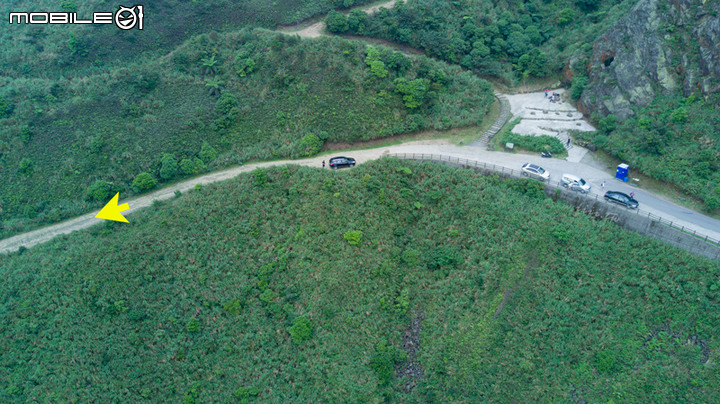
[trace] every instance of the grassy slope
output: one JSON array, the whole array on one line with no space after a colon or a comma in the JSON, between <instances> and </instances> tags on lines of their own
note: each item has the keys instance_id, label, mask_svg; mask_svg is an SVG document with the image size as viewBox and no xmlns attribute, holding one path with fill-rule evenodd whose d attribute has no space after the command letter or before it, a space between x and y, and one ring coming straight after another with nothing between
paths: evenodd
<instances>
[{"instance_id":1,"label":"grassy slope","mask_svg":"<svg viewBox=\"0 0 720 404\"><path fill-rule=\"evenodd\" d=\"M307 134L318 136L320 142L366 140L429 128L443 129L480 123L493 100L489 83L459 69L423 57L410 59L398 53L381 51L379 58L387 61L387 77L376 77L365 62L365 45L336 38L305 40L261 30L245 30L234 33L196 36L163 58L74 79L28 79L12 81L0 94L15 106L0 133L0 174L5 179L0 185L0 237L100 207L106 197L86 201L86 189L98 179L112 183L112 192L129 193L134 176L146 170L160 180L162 154L171 153L176 160L203 158L210 169L259 158L298 157L307 152L300 140ZM404 107L402 95L395 92L393 81L400 76L410 80L429 77L423 104L413 110ZM200 154L204 142L220 154L216 159ZM210 93L207 82L218 81L220 96ZM211 72L202 62L214 57L216 61ZM250 59L254 68L237 71ZM22 165L32 161L30 170Z\"/></svg>"},{"instance_id":2,"label":"grassy slope","mask_svg":"<svg viewBox=\"0 0 720 404\"><path fill-rule=\"evenodd\" d=\"M0 288L0 397L3 402L40 401L155 401L224 402L253 393L262 401L483 401L512 398L517 401L718 401L716 364L720 266L583 215L545 198L538 183L526 180L501 181L464 170L387 159L339 173L291 166L259 171L193 192L135 215L129 225L110 224L74 234L0 260L3 284ZM393 376L393 367L403 362L402 333L420 312L424 313L418 358L426 376L411 393L400 392L405 381ZM312 323L311 339L295 344L288 331L301 315ZM362 231L359 246L350 245L344 236L350 230Z\"/></svg>"}]
</instances>

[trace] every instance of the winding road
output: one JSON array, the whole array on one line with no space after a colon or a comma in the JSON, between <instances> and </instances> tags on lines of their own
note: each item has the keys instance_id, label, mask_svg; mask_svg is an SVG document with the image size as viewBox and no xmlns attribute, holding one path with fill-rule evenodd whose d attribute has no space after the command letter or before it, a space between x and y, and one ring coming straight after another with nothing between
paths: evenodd
<instances>
[{"instance_id":1,"label":"winding road","mask_svg":"<svg viewBox=\"0 0 720 404\"><path fill-rule=\"evenodd\" d=\"M393 146L362 150L352 150L341 152L352 156L360 163L380 158L389 154L404 153L438 154L492 164L509 169L518 170L526 161L540 164L551 172L551 180L557 181L563 173L568 172L585 178L592 186L592 192L601 195L607 190L615 190L628 193L635 192L643 210L715 240L720 240L720 221L714 219L667 201L649 192L629 185L613 178L613 174L599 168L585 149L576 146L568 149L568 159L542 159L537 155L491 151L486 148L487 138L495 134L509 118L510 113L501 113L496 123L487 131L479 135L478 141L465 146L457 146L443 140L416 141ZM561 130L550 130L561 138L566 135L562 125L571 125L566 128L593 130L570 104L549 104L543 92L508 96L496 93L503 103L503 110L510 109L514 115L524 118L518 128L521 132L526 131L538 133L549 128L561 128ZM119 201L130 205L130 209L122 213L132 222L132 214L141 209L151 206L154 200L166 200L174 197L176 191L185 192L201 184L208 184L225 180L261 167L295 164L320 168L322 160L327 160L329 156L325 155L301 160L284 160L254 163L215 172L178 183L134 199ZM99 224L104 221L94 218L96 211L79 217L9 238L0 241L0 253L9 253L21 247L29 248L63 234L67 234ZM322 34L324 26L321 21L299 31L282 31L310 37ZM373 11L383 7L391 7L395 1L369 7Z\"/></svg>"}]
</instances>

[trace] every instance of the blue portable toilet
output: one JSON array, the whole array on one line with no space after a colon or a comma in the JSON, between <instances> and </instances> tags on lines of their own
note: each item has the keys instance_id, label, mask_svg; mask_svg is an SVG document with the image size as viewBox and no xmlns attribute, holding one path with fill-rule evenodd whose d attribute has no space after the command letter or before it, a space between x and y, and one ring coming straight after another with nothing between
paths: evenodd
<instances>
[{"instance_id":1,"label":"blue portable toilet","mask_svg":"<svg viewBox=\"0 0 720 404\"><path fill-rule=\"evenodd\" d=\"M616 178L619 179L623 180L624 182L628 182L628 174L629 168L628 164L623 163L618 165L617 168L616 174Z\"/></svg>"}]
</instances>

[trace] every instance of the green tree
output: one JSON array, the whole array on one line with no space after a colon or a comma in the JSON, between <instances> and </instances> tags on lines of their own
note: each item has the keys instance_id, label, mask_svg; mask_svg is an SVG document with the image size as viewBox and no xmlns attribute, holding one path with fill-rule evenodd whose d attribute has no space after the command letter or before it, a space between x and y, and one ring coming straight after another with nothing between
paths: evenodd
<instances>
[{"instance_id":1,"label":"green tree","mask_svg":"<svg viewBox=\"0 0 720 404\"><path fill-rule=\"evenodd\" d=\"M157 184L157 180L149 173L145 172L140 172L135 178L132 183L133 188L135 192L142 192L148 190L152 188Z\"/></svg>"},{"instance_id":2,"label":"green tree","mask_svg":"<svg viewBox=\"0 0 720 404\"><path fill-rule=\"evenodd\" d=\"M323 141L315 134L307 134L301 138L297 145L296 151L300 157L306 157L314 155L318 153L321 149L323 145Z\"/></svg>"},{"instance_id":3,"label":"green tree","mask_svg":"<svg viewBox=\"0 0 720 404\"><path fill-rule=\"evenodd\" d=\"M235 63L236 69L236 73L241 77L245 77L253 73L256 69L256 62L250 58L237 56Z\"/></svg>"},{"instance_id":4,"label":"green tree","mask_svg":"<svg viewBox=\"0 0 720 404\"><path fill-rule=\"evenodd\" d=\"M383 62L379 60L375 60L370 63L370 69L374 76L375 76L379 78L383 78L387 76L388 72L388 71Z\"/></svg>"},{"instance_id":5,"label":"green tree","mask_svg":"<svg viewBox=\"0 0 720 404\"><path fill-rule=\"evenodd\" d=\"M192 159L187 158L180 160L180 166L179 164L180 169L184 174L189 175L197 173L195 170L196 166Z\"/></svg>"},{"instance_id":6,"label":"green tree","mask_svg":"<svg viewBox=\"0 0 720 404\"><path fill-rule=\"evenodd\" d=\"M585 12L591 12L595 10L600 6L601 0L575 0L575 3L577 7L581 10Z\"/></svg>"},{"instance_id":7,"label":"green tree","mask_svg":"<svg viewBox=\"0 0 720 404\"><path fill-rule=\"evenodd\" d=\"M24 158L20 161L18 169L21 174L29 175L32 174L34 170L34 162L32 159L28 158Z\"/></svg>"},{"instance_id":8,"label":"green tree","mask_svg":"<svg viewBox=\"0 0 720 404\"><path fill-rule=\"evenodd\" d=\"M178 168L178 162L173 154L166 153L162 156L161 160L160 177L163 179L168 180L172 178L177 174Z\"/></svg>"},{"instance_id":9,"label":"green tree","mask_svg":"<svg viewBox=\"0 0 720 404\"><path fill-rule=\"evenodd\" d=\"M572 98L576 100L581 97L588 82L588 78L585 76L577 76L572 79L571 86L570 94Z\"/></svg>"},{"instance_id":10,"label":"green tree","mask_svg":"<svg viewBox=\"0 0 720 404\"><path fill-rule=\"evenodd\" d=\"M330 10L327 16L325 21L327 30L332 33L339 34L344 33L348 31L348 22L347 17L343 14L334 10Z\"/></svg>"},{"instance_id":11,"label":"green tree","mask_svg":"<svg viewBox=\"0 0 720 404\"><path fill-rule=\"evenodd\" d=\"M202 161L206 164L208 164L212 161L217 157L217 153L215 149L207 142L203 142L199 156Z\"/></svg>"},{"instance_id":12,"label":"green tree","mask_svg":"<svg viewBox=\"0 0 720 404\"><path fill-rule=\"evenodd\" d=\"M197 318L193 317L191 318L190 318L186 325L186 328L188 332L195 332L199 331L201 327L201 323L200 322Z\"/></svg>"},{"instance_id":13,"label":"green tree","mask_svg":"<svg viewBox=\"0 0 720 404\"><path fill-rule=\"evenodd\" d=\"M405 107L411 110L419 108L427 98L430 81L427 79L416 79L408 81L406 78L398 78L393 82L396 92L402 95Z\"/></svg>"},{"instance_id":14,"label":"green tree","mask_svg":"<svg viewBox=\"0 0 720 404\"><path fill-rule=\"evenodd\" d=\"M361 34L365 33L365 30L368 23L368 15L361 10L352 10L347 18L348 32L361 35Z\"/></svg>"}]
</instances>

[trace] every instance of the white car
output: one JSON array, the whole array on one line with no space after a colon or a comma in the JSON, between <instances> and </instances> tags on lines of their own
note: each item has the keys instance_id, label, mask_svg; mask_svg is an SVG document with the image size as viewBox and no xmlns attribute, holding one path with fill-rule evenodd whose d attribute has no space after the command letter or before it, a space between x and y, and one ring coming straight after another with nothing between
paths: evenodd
<instances>
[{"instance_id":1,"label":"white car","mask_svg":"<svg viewBox=\"0 0 720 404\"><path fill-rule=\"evenodd\" d=\"M589 193L591 189L591 185L581 178L570 174L563 174L561 181L562 186L571 190L580 192L585 194Z\"/></svg>"},{"instance_id":2,"label":"white car","mask_svg":"<svg viewBox=\"0 0 720 404\"><path fill-rule=\"evenodd\" d=\"M541 167L530 163L525 163L522 167L522 175L537 179L541 181L546 181L550 178L550 173Z\"/></svg>"}]
</instances>

